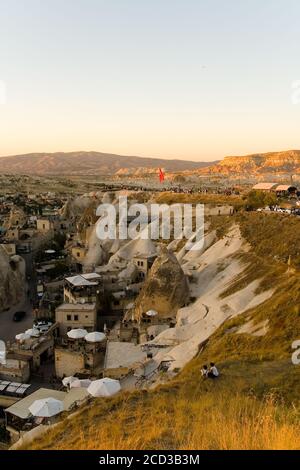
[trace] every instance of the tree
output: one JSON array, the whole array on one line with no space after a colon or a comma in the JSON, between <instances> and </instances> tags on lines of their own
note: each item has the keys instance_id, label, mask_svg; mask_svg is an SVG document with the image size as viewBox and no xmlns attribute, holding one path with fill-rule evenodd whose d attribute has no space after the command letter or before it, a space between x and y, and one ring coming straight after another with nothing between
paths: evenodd
<instances>
[{"instance_id":1,"label":"tree","mask_svg":"<svg viewBox=\"0 0 300 470\"><path fill-rule=\"evenodd\" d=\"M276 194L272 192L268 193L265 193L264 204L266 206L272 206L276 205L278 201L277 198Z\"/></svg>"},{"instance_id":2,"label":"tree","mask_svg":"<svg viewBox=\"0 0 300 470\"><path fill-rule=\"evenodd\" d=\"M246 202L247 202L247 206L251 209L255 209L277 204L277 198L275 193L259 191L251 190L248 195Z\"/></svg>"},{"instance_id":3,"label":"tree","mask_svg":"<svg viewBox=\"0 0 300 470\"><path fill-rule=\"evenodd\" d=\"M174 178L174 182L178 183L182 183L186 182L186 178L182 175L176 175Z\"/></svg>"}]
</instances>

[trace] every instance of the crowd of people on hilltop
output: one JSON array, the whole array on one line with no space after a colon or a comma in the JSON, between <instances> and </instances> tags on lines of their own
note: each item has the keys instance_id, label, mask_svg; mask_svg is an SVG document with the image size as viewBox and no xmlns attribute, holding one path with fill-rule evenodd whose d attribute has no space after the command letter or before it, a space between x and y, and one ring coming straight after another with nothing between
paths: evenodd
<instances>
[{"instance_id":1,"label":"crowd of people on hilltop","mask_svg":"<svg viewBox=\"0 0 300 470\"><path fill-rule=\"evenodd\" d=\"M228 196L235 195L240 195L240 191L237 187L208 186L192 186L183 184L173 185L171 184L166 186L158 184L153 184L143 185L142 183L139 185L132 183L103 183L101 189L108 191L121 190L144 191L167 192L177 193L192 194L205 194L224 195Z\"/></svg>"}]
</instances>

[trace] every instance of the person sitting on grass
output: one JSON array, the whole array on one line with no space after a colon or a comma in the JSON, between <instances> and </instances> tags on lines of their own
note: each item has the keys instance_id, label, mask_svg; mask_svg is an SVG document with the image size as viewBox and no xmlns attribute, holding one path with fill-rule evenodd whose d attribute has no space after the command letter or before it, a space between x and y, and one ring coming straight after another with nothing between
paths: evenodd
<instances>
[{"instance_id":1,"label":"person sitting on grass","mask_svg":"<svg viewBox=\"0 0 300 470\"><path fill-rule=\"evenodd\" d=\"M203 378L207 378L208 376L208 367L207 365L203 365L202 369L201 370L201 375Z\"/></svg>"},{"instance_id":2,"label":"person sitting on grass","mask_svg":"<svg viewBox=\"0 0 300 470\"><path fill-rule=\"evenodd\" d=\"M210 378L217 378L219 376L219 372L217 368L213 362L210 363L210 368L208 372L208 375L206 375Z\"/></svg>"}]
</instances>

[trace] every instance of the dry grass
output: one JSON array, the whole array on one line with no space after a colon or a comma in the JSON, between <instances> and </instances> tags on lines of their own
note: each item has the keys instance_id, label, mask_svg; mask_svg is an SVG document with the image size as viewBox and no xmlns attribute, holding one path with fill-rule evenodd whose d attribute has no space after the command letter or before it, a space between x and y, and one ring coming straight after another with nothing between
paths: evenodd
<instances>
[{"instance_id":1,"label":"dry grass","mask_svg":"<svg viewBox=\"0 0 300 470\"><path fill-rule=\"evenodd\" d=\"M128 411L125 406L117 417L113 417L105 427L92 427L87 436L82 433L79 443L80 448L85 449L109 448L118 449L172 449L175 445L176 449L218 449L222 450L231 449L293 449L300 448L300 439L297 423L287 423L286 416L281 416L278 407L271 400L260 405L250 398L232 397L228 400L218 399L211 395L188 404L185 399L178 401L172 415L166 414L166 402L162 400L157 410L148 409L146 413L139 412L135 415L132 424L128 423Z\"/></svg>"},{"instance_id":2,"label":"dry grass","mask_svg":"<svg viewBox=\"0 0 300 470\"><path fill-rule=\"evenodd\" d=\"M299 427L300 423L299 400L299 373L289 360L268 362L254 361L233 361L217 362L222 373L218 380L201 380L199 371L202 363L208 361L206 354L213 358L209 349L204 354L191 361L178 377L169 383L151 391L124 392L112 399L103 399L93 400L82 408L74 418L66 420L25 448L34 450L49 449L132 450L215 449L300 449Z\"/></svg>"},{"instance_id":3,"label":"dry grass","mask_svg":"<svg viewBox=\"0 0 300 470\"><path fill-rule=\"evenodd\" d=\"M298 269L300 268L300 218L293 216L289 216L273 213L250 213L244 212L238 215L237 220L240 226L242 235L251 245L256 254L264 259L268 258L275 262L281 262L287 264L290 255L291 257L291 265Z\"/></svg>"},{"instance_id":4,"label":"dry grass","mask_svg":"<svg viewBox=\"0 0 300 470\"><path fill-rule=\"evenodd\" d=\"M299 416L293 408L284 408L272 395L260 402L252 396L232 395L211 392L202 394L196 389L188 401L181 393L176 400L168 394L162 393L151 397L156 401L142 400L137 404L127 397L117 408L105 413L99 412L99 405L85 412L83 416L74 419L72 423L65 423L58 435L56 430L49 433L28 448L33 449L54 449L121 450L182 449L186 450L197 449L216 449L220 450L235 449L300 449Z\"/></svg>"}]
</instances>

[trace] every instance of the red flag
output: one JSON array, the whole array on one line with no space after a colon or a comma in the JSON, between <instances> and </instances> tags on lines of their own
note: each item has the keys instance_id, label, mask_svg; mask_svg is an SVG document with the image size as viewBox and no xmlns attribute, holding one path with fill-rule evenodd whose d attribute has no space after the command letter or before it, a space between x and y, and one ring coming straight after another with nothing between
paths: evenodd
<instances>
[{"instance_id":1,"label":"red flag","mask_svg":"<svg viewBox=\"0 0 300 470\"><path fill-rule=\"evenodd\" d=\"M159 179L161 183L164 181L165 177L165 175L161 168L159 168Z\"/></svg>"}]
</instances>

